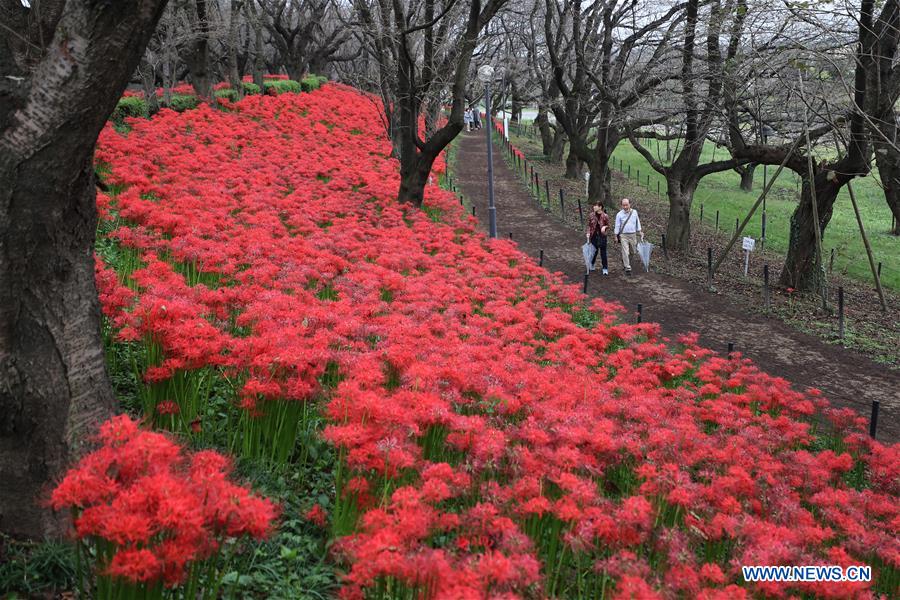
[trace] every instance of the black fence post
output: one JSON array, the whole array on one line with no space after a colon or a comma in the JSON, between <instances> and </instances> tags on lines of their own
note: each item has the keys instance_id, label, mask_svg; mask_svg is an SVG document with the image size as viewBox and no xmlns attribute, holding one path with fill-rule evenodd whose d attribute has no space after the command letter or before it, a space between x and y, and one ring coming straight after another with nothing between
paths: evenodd
<instances>
[{"instance_id":1,"label":"black fence post","mask_svg":"<svg viewBox=\"0 0 900 600\"><path fill-rule=\"evenodd\" d=\"M657 195L658 199L661 197L660 192L660 183L661 182L657 181Z\"/></svg>"},{"instance_id":2,"label":"black fence post","mask_svg":"<svg viewBox=\"0 0 900 600\"><path fill-rule=\"evenodd\" d=\"M631 166L629 163L627 171L627 175L630 180L631 176Z\"/></svg>"},{"instance_id":3,"label":"black fence post","mask_svg":"<svg viewBox=\"0 0 900 600\"><path fill-rule=\"evenodd\" d=\"M878 279L880 280L881 278L882 262L878 262L877 269L876 271Z\"/></svg>"},{"instance_id":4,"label":"black fence post","mask_svg":"<svg viewBox=\"0 0 900 600\"><path fill-rule=\"evenodd\" d=\"M766 212L767 211L763 210L761 220L761 241L764 243L766 239L766 225L767 223Z\"/></svg>"},{"instance_id":5,"label":"black fence post","mask_svg":"<svg viewBox=\"0 0 900 600\"><path fill-rule=\"evenodd\" d=\"M588 286L589 274L587 271L584 275L583 284L583 294L587 294L588 290Z\"/></svg>"},{"instance_id":6,"label":"black fence post","mask_svg":"<svg viewBox=\"0 0 900 600\"><path fill-rule=\"evenodd\" d=\"M540 249L539 254L539 266L541 267L543 266L544 256L544 250L542 249Z\"/></svg>"},{"instance_id":7,"label":"black fence post","mask_svg":"<svg viewBox=\"0 0 900 600\"><path fill-rule=\"evenodd\" d=\"M715 225L715 229L716 233L718 233L719 225L719 218L720 212L718 209L716 212Z\"/></svg>"},{"instance_id":8,"label":"black fence post","mask_svg":"<svg viewBox=\"0 0 900 600\"><path fill-rule=\"evenodd\" d=\"M583 227L584 225L583 213L582 202L580 197L577 198L580 225Z\"/></svg>"},{"instance_id":9,"label":"black fence post","mask_svg":"<svg viewBox=\"0 0 900 600\"><path fill-rule=\"evenodd\" d=\"M560 188L559 193L560 202L561 210L561 217L564 221L564 192L562 188Z\"/></svg>"},{"instance_id":10,"label":"black fence post","mask_svg":"<svg viewBox=\"0 0 900 600\"><path fill-rule=\"evenodd\" d=\"M873 400L872 403L869 432L870 437L874 439L876 438L876 434L878 418L880 403L878 400Z\"/></svg>"},{"instance_id":11,"label":"black fence post","mask_svg":"<svg viewBox=\"0 0 900 600\"><path fill-rule=\"evenodd\" d=\"M844 338L845 323L844 316L844 290L842 286L839 286L838 291L838 330L839 338L842 339Z\"/></svg>"},{"instance_id":12,"label":"black fence post","mask_svg":"<svg viewBox=\"0 0 900 600\"><path fill-rule=\"evenodd\" d=\"M662 248L664 256L665 259L668 260L667 248L666 239L666 234L662 234Z\"/></svg>"},{"instance_id":13,"label":"black fence post","mask_svg":"<svg viewBox=\"0 0 900 600\"><path fill-rule=\"evenodd\" d=\"M642 321L642 304L638 302L637 307L637 323L641 323Z\"/></svg>"},{"instance_id":14,"label":"black fence post","mask_svg":"<svg viewBox=\"0 0 900 600\"><path fill-rule=\"evenodd\" d=\"M508 236L511 241L513 239L513 235L512 232L508 232Z\"/></svg>"},{"instance_id":15,"label":"black fence post","mask_svg":"<svg viewBox=\"0 0 900 600\"><path fill-rule=\"evenodd\" d=\"M734 351L734 343L732 342L728 342L728 347L727 345L728 350L727 350L729 358L733 353Z\"/></svg>"},{"instance_id":16,"label":"black fence post","mask_svg":"<svg viewBox=\"0 0 900 600\"><path fill-rule=\"evenodd\" d=\"M704 210L704 206L701 202L700 209L700 219L701 223L703 220Z\"/></svg>"},{"instance_id":17,"label":"black fence post","mask_svg":"<svg viewBox=\"0 0 900 600\"><path fill-rule=\"evenodd\" d=\"M832 248L830 252L830 256L828 269L828 273L831 274L833 269L833 265L835 256L835 248Z\"/></svg>"},{"instance_id":18,"label":"black fence post","mask_svg":"<svg viewBox=\"0 0 900 600\"><path fill-rule=\"evenodd\" d=\"M549 184L548 180L545 179L544 183L545 185L545 189L547 201L547 205L549 206L551 201L549 189Z\"/></svg>"},{"instance_id":19,"label":"black fence post","mask_svg":"<svg viewBox=\"0 0 900 600\"><path fill-rule=\"evenodd\" d=\"M739 226L739 218L736 218L735 221L735 234L737 234Z\"/></svg>"}]
</instances>

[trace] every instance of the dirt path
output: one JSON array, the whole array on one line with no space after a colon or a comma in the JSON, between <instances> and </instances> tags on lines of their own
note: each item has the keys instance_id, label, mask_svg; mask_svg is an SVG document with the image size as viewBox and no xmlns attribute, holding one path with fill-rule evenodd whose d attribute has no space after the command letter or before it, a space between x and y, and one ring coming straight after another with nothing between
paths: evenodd
<instances>
[{"instance_id":1,"label":"dirt path","mask_svg":"<svg viewBox=\"0 0 900 600\"><path fill-rule=\"evenodd\" d=\"M852 351L832 345L797 331L779 321L748 313L732 303L692 284L662 274L637 272L634 277L624 278L618 244L609 243L610 277L600 277L599 270L590 276L588 294L619 302L632 312L642 303L644 320L660 323L664 336L673 338L682 333L699 332L701 345L725 352L729 343L771 375L785 378L798 388L815 387L821 389L834 405L852 408L868 418L873 400L881 402L877 439L892 442L900 441L900 375ZM584 267L580 246L585 242L584 234L564 225L539 205L505 162L502 149L494 144L494 183L498 236L507 237L510 233L522 250L535 257L544 250L544 267L564 273L572 282L583 283ZM483 131L461 134L453 178L467 202L474 205L477 216L487 228L486 146ZM632 265L640 265L640 259L633 257Z\"/></svg>"}]
</instances>

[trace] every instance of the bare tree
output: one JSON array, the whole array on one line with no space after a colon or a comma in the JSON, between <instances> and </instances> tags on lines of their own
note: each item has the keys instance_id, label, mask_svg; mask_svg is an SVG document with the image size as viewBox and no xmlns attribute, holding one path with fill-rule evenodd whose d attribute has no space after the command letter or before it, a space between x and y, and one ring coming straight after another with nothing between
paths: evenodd
<instances>
[{"instance_id":1,"label":"bare tree","mask_svg":"<svg viewBox=\"0 0 900 600\"><path fill-rule=\"evenodd\" d=\"M875 47L872 78L876 87L869 96L869 105L871 136L874 146L874 154L886 199L895 219L893 234L900 236L900 140L898 126L898 115L895 107L900 95L900 58L897 51L900 32L900 11L897 0L887 0L876 25L876 34L878 41Z\"/></svg>"},{"instance_id":2,"label":"bare tree","mask_svg":"<svg viewBox=\"0 0 900 600\"><path fill-rule=\"evenodd\" d=\"M435 159L462 129L469 69L480 32L502 6L506 0L489 0L482 9L481 0L420 0L405 4L397 0L354 0L361 26L357 31L358 38L377 68L377 88L382 96L385 125L399 159L401 180L398 195L398 200L421 207L425 187ZM445 124L424 139L420 133L419 119L428 96L440 95L441 88L449 88L450 113Z\"/></svg>"},{"instance_id":3,"label":"bare tree","mask_svg":"<svg viewBox=\"0 0 900 600\"><path fill-rule=\"evenodd\" d=\"M870 170L871 146L868 129L879 86L880 75L875 59L876 54L889 55L896 51L896 7L888 1L875 21L873 0L861 0L858 16L853 16L851 21L856 23L853 82L848 84L850 101L845 114L831 115L827 96L810 97L807 93L801 100L816 121L809 124L809 137L812 142L830 133L843 139L843 148L836 148L839 152L837 158L817 161L809 157L814 149L806 146L804 129L782 137L794 137L793 142L777 144L750 143L737 125L738 119L732 114L729 120L730 140L734 157L762 164L779 164L783 162L802 179L801 198L791 218L788 253L780 277L780 284L804 291L819 291L823 283L820 240L832 216L834 204L840 189L853 179L867 174ZM802 65L801 56L808 55L813 60L830 60L823 48L805 46L792 61L793 66ZM835 35L841 34L834 13L826 13ZM813 11L802 16L822 30L822 23L815 23ZM789 40L781 40L793 49L798 47ZM733 113L736 102L725 101ZM841 78L840 68L830 72ZM806 150L805 156L794 149Z\"/></svg>"},{"instance_id":4,"label":"bare tree","mask_svg":"<svg viewBox=\"0 0 900 600\"><path fill-rule=\"evenodd\" d=\"M659 160L639 142L633 131L628 132L633 147L647 160L651 167L666 178L669 204L666 244L670 249L688 250L690 241L690 211L694 194L702 178L714 173L735 168L741 161L730 156L726 159L701 163L701 154L714 123L722 114L720 103L727 74L727 65L732 65L736 59L747 11L746 0L722 3L718 0L708 1L709 11L707 20L705 52L701 54L696 43L700 18L700 0L689 0L687 4L681 54L681 65L678 88L674 92L676 102L681 105L675 114L683 125L679 134L679 150L670 165ZM722 31L729 16L731 24L727 48L724 58L721 51ZM699 73L696 66L698 56L702 58L703 72ZM643 137L657 137L654 131Z\"/></svg>"},{"instance_id":5,"label":"bare tree","mask_svg":"<svg viewBox=\"0 0 900 600\"><path fill-rule=\"evenodd\" d=\"M94 247L97 221L93 153L97 138L122 93L166 4L165 0L133 0L126 2L99 2L87 0L42 1L38 12L15 0L0 0L0 191L0 482L0 531L38 538L55 530L57 523L39 500L48 483L58 476L93 426L113 409L114 398L106 373L100 333L100 310L94 278Z\"/></svg>"},{"instance_id":6,"label":"bare tree","mask_svg":"<svg viewBox=\"0 0 900 600\"><path fill-rule=\"evenodd\" d=\"M635 112L638 103L652 90L673 76L671 69L664 69L671 48L670 43L676 16L684 11L685 3L677 3L663 9L639 13L640 4L627 0L581 2L573 0L546 0L545 37L560 98L552 104L553 114L566 131L572 153L590 167L589 200L610 203L610 161L613 152L630 130L655 121Z\"/></svg>"},{"instance_id":7,"label":"bare tree","mask_svg":"<svg viewBox=\"0 0 900 600\"><path fill-rule=\"evenodd\" d=\"M332 12L336 10L330 0L257 0L265 17L263 21L282 64L291 78L298 81L307 71L324 72L329 62L335 60L345 60L348 58L338 54L342 46L351 37L351 32L341 26L340 22Z\"/></svg>"}]
</instances>

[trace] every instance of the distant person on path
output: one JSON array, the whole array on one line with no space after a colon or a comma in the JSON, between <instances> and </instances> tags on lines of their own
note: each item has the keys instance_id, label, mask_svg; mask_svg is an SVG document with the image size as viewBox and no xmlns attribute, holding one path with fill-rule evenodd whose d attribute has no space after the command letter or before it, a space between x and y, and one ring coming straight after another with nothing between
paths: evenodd
<instances>
[{"instance_id":1,"label":"distant person on path","mask_svg":"<svg viewBox=\"0 0 900 600\"><path fill-rule=\"evenodd\" d=\"M467 132L471 131L472 125L472 113L471 109L466 109L464 112L464 117L465 131Z\"/></svg>"},{"instance_id":2,"label":"distant person on path","mask_svg":"<svg viewBox=\"0 0 900 600\"><path fill-rule=\"evenodd\" d=\"M638 235L643 242L643 234L638 213L636 209L631 209L629 198L623 198L621 202L622 209L617 213L615 221L615 230L616 238L621 245L622 258L626 276L631 275L630 254L632 249L637 250Z\"/></svg>"},{"instance_id":3,"label":"distant person on path","mask_svg":"<svg viewBox=\"0 0 900 600\"><path fill-rule=\"evenodd\" d=\"M481 129L481 122L480 113L477 107L472 109L473 119L475 129Z\"/></svg>"},{"instance_id":4,"label":"distant person on path","mask_svg":"<svg viewBox=\"0 0 900 600\"><path fill-rule=\"evenodd\" d=\"M595 270L594 267L598 254L601 256L602 275L608 275L607 244L607 235L610 224L610 220L609 216L605 211L604 205L600 202L596 202L593 207L589 220L588 230L586 234L588 240L594 246L595 250L591 266L591 270Z\"/></svg>"}]
</instances>

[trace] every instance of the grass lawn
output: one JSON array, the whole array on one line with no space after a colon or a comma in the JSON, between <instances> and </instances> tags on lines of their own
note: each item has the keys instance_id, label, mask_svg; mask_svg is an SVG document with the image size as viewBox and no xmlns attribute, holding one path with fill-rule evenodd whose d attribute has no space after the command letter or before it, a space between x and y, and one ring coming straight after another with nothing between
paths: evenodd
<instances>
[{"instance_id":1,"label":"grass lawn","mask_svg":"<svg viewBox=\"0 0 900 600\"><path fill-rule=\"evenodd\" d=\"M900 291L900 238L890 235L891 213L884 198L876 172L865 178L855 180L853 186L876 262L882 262L882 285ZM696 191L691 216L698 220L702 204L705 224L713 226L718 210L720 228L728 232L733 232L736 218L743 219L763 189L763 167L758 167L755 172L753 192L746 192L739 189L740 177L735 171L722 172L705 177ZM871 271L846 187L841 192L835 204L832 218L823 236L823 257L827 264L830 258L831 248L835 250L833 269L857 279L871 281ZM766 201L766 242L769 249L782 253L787 252L790 221L799 193L799 177L785 168L779 176ZM649 189L656 190L658 181L661 195L666 194L666 182L626 140L622 142L613 154L614 166L627 172L630 165L632 178L640 177L641 183L646 185L648 173L650 177ZM745 229L745 235L761 238L761 208ZM720 160L728 154L722 149L714 149L712 144L705 144L702 161ZM648 140L650 150L665 160L665 142ZM777 166L768 166L767 171L769 178L777 171ZM676 149L675 142L671 142L673 156Z\"/></svg>"},{"instance_id":2,"label":"grass lawn","mask_svg":"<svg viewBox=\"0 0 900 600\"><path fill-rule=\"evenodd\" d=\"M890 235L891 213L877 179L877 173L856 181L853 186L876 262L882 262L881 280L885 287L900 289L900 238ZM719 210L720 227L727 231L733 231L736 218L743 219L763 189L763 170L760 166L755 172L753 192L744 192L739 187L740 177L734 170L711 175L703 179L695 194L692 214L699 218L700 204L704 207L704 221L713 223ZM862 280L871 280L871 272L846 186L835 203L833 215L823 238L823 257L827 264L832 247L835 251L834 270ZM790 218L796 206L799 187L799 177L785 169L779 176L766 201L767 245L773 250L787 253ZM623 141L613 154L617 166L621 160L625 170L631 165L632 176L636 177L639 169L642 182L650 174L650 188L655 189L657 180L664 195L666 187L664 178L650 168L646 161L627 141ZM761 209L744 229L746 235L759 239L761 232ZM711 144L706 144L702 161L721 159L726 155L721 148L715 154ZM661 158L665 159L665 145L660 142ZM770 165L767 170L770 177L778 168ZM657 141L652 139L650 149L655 152Z\"/></svg>"}]
</instances>

